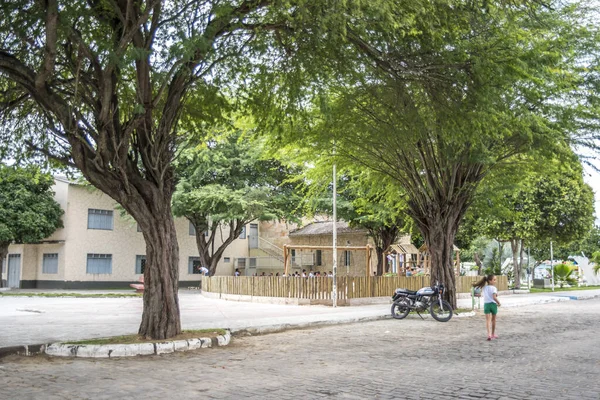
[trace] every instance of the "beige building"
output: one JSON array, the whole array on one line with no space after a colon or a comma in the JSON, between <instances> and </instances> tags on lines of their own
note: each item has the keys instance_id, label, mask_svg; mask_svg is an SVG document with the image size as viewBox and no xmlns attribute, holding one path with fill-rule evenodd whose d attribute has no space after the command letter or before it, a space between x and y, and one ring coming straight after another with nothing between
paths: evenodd
<instances>
[{"instance_id":1,"label":"beige building","mask_svg":"<svg viewBox=\"0 0 600 400\"><path fill-rule=\"evenodd\" d=\"M127 287L141 276L145 263L145 243L135 221L129 217L123 217L114 200L95 188L74 183L62 178L55 178L54 192L56 200L64 210L63 221L64 227L38 244L12 244L2 269L2 278L9 287L22 288L115 288ZM251 275L251 264L256 269L258 263L257 256L265 263L277 253L277 245L269 252L260 248L267 246L269 241L259 240L261 226L272 229L271 236L276 237L276 242L283 243L288 235L280 233L286 224L254 224L248 224L243 234L226 249L217 267L216 275L233 275L235 268L240 268L243 274ZM200 279L198 251L196 246L193 226L184 218L177 218L175 222L180 254L179 271L180 287L199 286ZM226 226L222 232L217 233L215 247L222 243L220 239L228 234Z\"/></svg>"},{"instance_id":2,"label":"beige building","mask_svg":"<svg viewBox=\"0 0 600 400\"><path fill-rule=\"evenodd\" d=\"M333 270L333 252L332 248L333 226L332 221L320 221L311 223L289 233L289 242L290 272L295 272L299 270L327 272ZM352 276L359 276L372 275L376 268L377 262L373 243L366 230L350 228L346 222L340 221L336 223L337 237L337 274L341 276L347 275ZM371 255L367 265L367 245L372 246ZM311 246L324 248L318 249L310 249Z\"/></svg>"}]
</instances>

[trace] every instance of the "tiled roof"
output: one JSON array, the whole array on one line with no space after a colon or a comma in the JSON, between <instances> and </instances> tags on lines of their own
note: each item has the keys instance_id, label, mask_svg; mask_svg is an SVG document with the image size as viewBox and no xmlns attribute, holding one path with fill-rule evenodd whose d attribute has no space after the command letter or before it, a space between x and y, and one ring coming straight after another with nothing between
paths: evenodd
<instances>
[{"instance_id":1,"label":"tiled roof","mask_svg":"<svg viewBox=\"0 0 600 400\"><path fill-rule=\"evenodd\" d=\"M298 236L330 235L332 235L333 231L333 223L330 221L324 221L320 222L313 222L301 228L295 230L289 233L289 237ZM368 231L361 229L354 229L349 227L347 222L343 221L336 222L337 234L366 234Z\"/></svg>"}]
</instances>

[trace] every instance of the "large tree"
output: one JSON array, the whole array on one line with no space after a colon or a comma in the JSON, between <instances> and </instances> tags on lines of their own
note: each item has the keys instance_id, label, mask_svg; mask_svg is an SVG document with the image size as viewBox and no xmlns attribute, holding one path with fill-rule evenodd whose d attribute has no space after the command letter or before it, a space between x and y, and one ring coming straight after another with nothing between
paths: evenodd
<instances>
[{"instance_id":1,"label":"large tree","mask_svg":"<svg viewBox=\"0 0 600 400\"><path fill-rule=\"evenodd\" d=\"M214 138L199 146L186 149L176 163L176 171L180 180L173 198L173 210L176 216L185 216L195 228L195 235L201 263L209 269L209 274L214 275L219 261L226 248L239 236L246 225L253 221L284 220L293 220L298 217L301 209L301 197L296 194L296 185L292 182L299 169L287 167L280 162L266 155L261 140L251 138L237 130Z\"/></svg>"},{"instance_id":2,"label":"large tree","mask_svg":"<svg viewBox=\"0 0 600 400\"><path fill-rule=\"evenodd\" d=\"M582 169L578 159L571 153L558 158L541 161L537 159L527 163L525 159L506 167L494 171L479 189L476 200L469 214L469 218L479 233L511 244L515 282L515 288L519 288L524 245L554 241L558 247L583 238L593 226L593 193L590 187L583 182Z\"/></svg>"},{"instance_id":3,"label":"large tree","mask_svg":"<svg viewBox=\"0 0 600 400\"><path fill-rule=\"evenodd\" d=\"M175 158L181 118L191 121L185 128L212 123L222 111L219 93L226 89L227 97L251 86L251 75L275 71L285 73L292 71L291 61L300 44L323 37L317 32L332 28L332 16L326 2L250 0L205 1L161 0L122 0L58 1L15 0L0 3L0 106L6 122L1 129L3 145L22 143L57 162L77 169L92 184L120 204L140 225L146 244L144 309L138 334L155 339L172 337L181 331L180 314L177 294L179 254L170 201L176 184L172 163ZM285 85L281 79L276 91L259 91L257 96L247 96L258 108L269 110L259 99L263 96L279 103L293 103L299 84L286 92L289 96L278 96ZM303 31L305 25L314 26L314 36ZM194 108L185 107L190 97ZM311 60L308 52L301 62ZM317 63L309 63L308 68L317 68Z\"/></svg>"},{"instance_id":4,"label":"large tree","mask_svg":"<svg viewBox=\"0 0 600 400\"><path fill-rule=\"evenodd\" d=\"M316 135L303 141L315 140L328 149L335 142L338 162L357 163L391 177L406 192L408 199L407 213L414 219L430 250L432 263L432 281L445 282L450 302L455 305L455 279L453 269L453 242L460 223L474 196L478 185L494 166L501 164L515 155L536 148L545 148L548 154L564 143L572 144L595 135L593 128L597 123L594 65L588 70L583 62L583 54L598 54L595 28L584 26L577 6L548 6L537 2L518 2L508 6L501 2L438 2L415 2L418 11L408 20L404 3L399 3L386 19L371 18L363 28L351 27L348 31L348 39L362 62L352 68L357 72L352 79L341 79L330 85L330 95L319 97L323 123L310 126Z\"/></svg>"},{"instance_id":5,"label":"large tree","mask_svg":"<svg viewBox=\"0 0 600 400\"><path fill-rule=\"evenodd\" d=\"M63 211L60 206L55 200L51 188L54 183L52 176L41 173L39 169L34 167L22 168L0 164L0 264L2 264L8 252L8 248L11 243L35 243L51 235L57 229L63 227L61 218ZM3 282L0 278L0 288Z\"/></svg>"}]
</instances>

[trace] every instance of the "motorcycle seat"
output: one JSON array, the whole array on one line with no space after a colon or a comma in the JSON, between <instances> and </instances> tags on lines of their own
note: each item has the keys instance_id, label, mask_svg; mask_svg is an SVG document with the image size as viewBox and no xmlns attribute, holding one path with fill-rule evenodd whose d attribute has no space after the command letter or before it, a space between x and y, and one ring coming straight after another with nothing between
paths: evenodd
<instances>
[{"instance_id":1,"label":"motorcycle seat","mask_svg":"<svg viewBox=\"0 0 600 400\"><path fill-rule=\"evenodd\" d=\"M410 290L403 288L397 288L395 291L396 294L401 294L399 293L410 295L414 295L418 292Z\"/></svg>"}]
</instances>

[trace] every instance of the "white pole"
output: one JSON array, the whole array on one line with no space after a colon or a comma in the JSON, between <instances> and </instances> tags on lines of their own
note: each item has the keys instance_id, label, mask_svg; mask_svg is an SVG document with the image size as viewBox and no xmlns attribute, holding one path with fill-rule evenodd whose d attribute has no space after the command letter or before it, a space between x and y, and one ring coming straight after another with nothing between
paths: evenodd
<instances>
[{"instance_id":1,"label":"white pole","mask_svg":"<svg viewBox=\"0 0 600 400\"><path fill-rule=\"evenodd\" d=\"M550 244L551 266L551 277L552 291L554 291L554 283L553 264L553 244L551 240Z\"/></svg>"},{"instance_id":2,"label":"white pole","mask_svg":"<svg viewBox=\"0 0 600 400\"><path fill-rule=\"evenodd\" d=\"M333 169L333 232L333 262L332 260L333 266L333 307L337 307L337 227L336 223L337 219L336 199L337 195L336 174L336 164L334 158ZM334 141L333 154L335 158L335 143Z\"/></svg>"}]
</instances>

